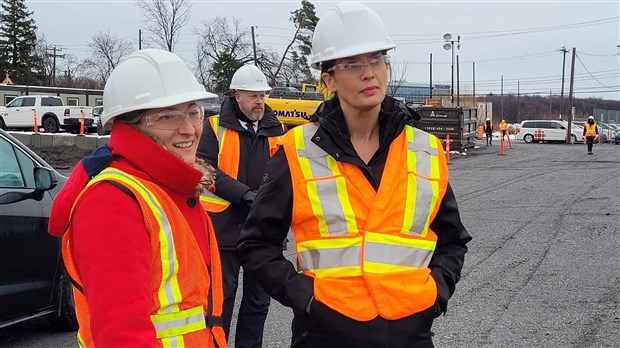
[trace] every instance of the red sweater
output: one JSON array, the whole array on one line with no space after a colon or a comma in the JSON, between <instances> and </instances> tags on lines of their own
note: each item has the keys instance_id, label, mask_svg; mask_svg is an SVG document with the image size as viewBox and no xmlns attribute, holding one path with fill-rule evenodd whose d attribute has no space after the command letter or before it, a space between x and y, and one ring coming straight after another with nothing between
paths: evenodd
<instances>
[{"instance_id":1,"label":"red sweater","mask_svg":"<svg viewBox=\"0 0 620 348\"><path fill-rule=\"evenodd\" d=\"M72 222L75 261L81 276L91 318L91 330L96 347L148 347L155 345L155 330L149 316L152 298L150 287L150 269L149 264L151 252L150 242L138 202L126 193L109 183L105 182L95 186L84 195L75 209ZM206 215L193 191L201 176L200 172L192 168L180 159L128 125L116 124L113 129L111 138L108 144L117 160L110 165L131 174L160 184L176 204L187 220L203 254L203 259L195 262L210 262L208 239L209 227ZM70 210L80 185L71 185L72 177L56 200L61 200L60 207L55 206L52 212L56 217L66 215L66 209Z\"/></svg>"}]
</instances>

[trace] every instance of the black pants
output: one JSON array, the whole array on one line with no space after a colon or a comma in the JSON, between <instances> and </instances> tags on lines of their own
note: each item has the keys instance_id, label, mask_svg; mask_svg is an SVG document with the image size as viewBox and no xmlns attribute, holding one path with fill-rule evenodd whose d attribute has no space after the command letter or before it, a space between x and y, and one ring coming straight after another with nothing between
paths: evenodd
<instances>
[{"instance_id":1,"label":"black pants","mask_svg":"<svg viewBox=\"0 0 620 348\"><path fill-rule=\"evenodd\" d=\"M235 347L247 347L258 348L262 347L264 325L268 312L270 301L270 297L263 289L254 278L247 273L243 271L243 285L242 300L237 321L235 340ZM222 267L224 297L223 318L225 332L228 338L238 284L240 268L240 264L234 251L221 250L220 255Z\"/></svg>"},{"instance_id":2,"label":"black pants","mask_svg":"<svg viewBox=\"0 0 620 348\"><path fill-rule=\"evenodd\" d=\"M592 153L593 145L595 137L590 136L586 137L586 138L588 153Z\"/></svg>"},{"instance_id":3,"label":"black pants","mask_svg":"<svg viewBox=\"0 0 620 348\"><path fill-rule=\"evenodd\" d=\"M313 299L309 315L304 314L294 311L294 316L292 324L292 337L291 348L407 348L411 347L422 348L433 348L431 329L434 319L434 310L432 306L426 310L398 320L387 320L380 317L364 322L354 320L344 316Z\"/></svg>"},{"instance_id":4,"label":"black pants","mask_svg":"<svg viewBox=\"0 0 620 348\"><path fill-rule=\"evenodd\" d=\"M486 139L487 145L492 145L492 134L490 133L486 133Z\"/></svg>"}]
</instances>

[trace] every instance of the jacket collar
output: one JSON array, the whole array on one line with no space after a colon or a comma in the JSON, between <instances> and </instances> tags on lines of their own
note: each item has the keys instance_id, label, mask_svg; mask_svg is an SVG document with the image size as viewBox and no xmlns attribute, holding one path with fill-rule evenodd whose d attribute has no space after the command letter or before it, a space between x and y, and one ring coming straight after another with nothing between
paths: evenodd
<instances>
[{"instance_id":1,"label":"jacket collar","mask_svg":"<svg viewBox=\"0 0 620 348\"><path fill-rule=\"evenodd\" d=\"M156 182L173 190L179 193L193 196L194 189L198 183L202 176L201 172L193 168L171 152L155 142L147 136L127 124L116 122L113 126L111 136L108 144L114 156L123 158L133 166L146 174Z\"/></svg>"},{"instance_id":2,"label":"jacket collar","mask_svg":"<svg viewBox=\"0 0 620 348\"><path fill-rule=\"evenodd\" d=\"M333 157L341 161L351 163L360 166L366 166L357 154L350 140L349 132L346 123L338 98L334 97L322 103L319 107L316 113L312 116L311 121L319 123L319 127L312 139L313 142ZM419 115L391 97L386 96L386 99L382 102L382 106L379 117L379 135L380 145L377 156L388 150L392 142L402 131L405 125L413 123Z\"/></svg>"}]
</instances>

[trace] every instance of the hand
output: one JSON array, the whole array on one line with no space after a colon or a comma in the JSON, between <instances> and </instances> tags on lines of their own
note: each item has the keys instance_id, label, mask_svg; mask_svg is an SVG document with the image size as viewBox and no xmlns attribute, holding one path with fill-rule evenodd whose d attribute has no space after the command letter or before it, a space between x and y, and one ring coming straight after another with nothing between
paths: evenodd
<instances>
[{"instance_id":1,"label":"hand","mask_svg":"<svg viewBox=\"0 0 620 348\"><path fill-rule=\"evenodd\" d=\"M257 193L255 190L248 190L242 197L241 201L242 205L243 205L249 208L250 207L251 207L256 197Z\"/></svg>"}]
</instances>

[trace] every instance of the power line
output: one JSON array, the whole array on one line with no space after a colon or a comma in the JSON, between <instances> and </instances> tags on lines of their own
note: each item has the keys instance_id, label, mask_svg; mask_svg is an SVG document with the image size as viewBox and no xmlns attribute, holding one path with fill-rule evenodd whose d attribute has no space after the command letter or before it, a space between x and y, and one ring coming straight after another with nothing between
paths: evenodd
<instances>
[{"instance_id":1,"label":"power line","mask_svg":"<svg viewBox=\"0 0 620 348\"><path fill-rule=\"evenodd\" d=\"M580 58L578 54L575 55L580 63L592 78L596 81L601 85L604 87L609 88L610 88L602 83L595 77L590 72Z\"/></svg>"}]
</instances>

